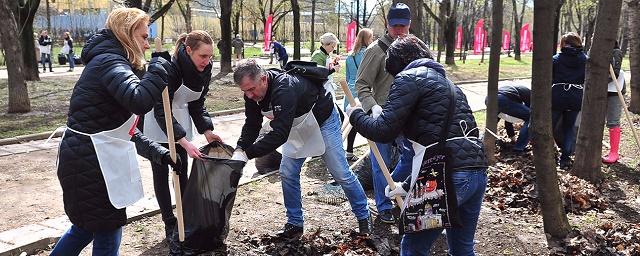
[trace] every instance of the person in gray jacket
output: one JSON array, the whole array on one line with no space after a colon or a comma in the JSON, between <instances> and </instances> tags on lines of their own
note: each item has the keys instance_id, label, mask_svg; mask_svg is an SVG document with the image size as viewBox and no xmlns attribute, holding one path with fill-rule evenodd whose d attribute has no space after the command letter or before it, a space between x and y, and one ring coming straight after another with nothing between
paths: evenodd
<instances>
[{"instance_id":1,"label":"person in gray jacket","mask_svg":"<svg viewBox=\"0 0 640 256\"><path fill-rule=\"evenodd\" d=\"M371 44L365 52L358 71L355 86L364 111L371 113L373 118L377 118L382 112L382 106L386 102L391 85L394 80L394 76L388 73L385 69L385 60L387 56L387 50L393 41L400 36L408 34L411 22L411 12L408 6L403 3L397 3L390 8L387 15L388 23L386 34ZM384 189L387 184L381 169L372 153L371 153L373 184L374 182L374 195L377 209L379 213L378 218L381 222L391 224L395 222L391 209L393 208L391 201L384 195ZM402 137L398 137L396 141L401 150L401 158L392 174L392 178L397 181L403 180L410 174L411 164L413 153L410 142ZM391 162L391 151L392 143L376 143L386 165Z\"/></svg>"}]
</instances>

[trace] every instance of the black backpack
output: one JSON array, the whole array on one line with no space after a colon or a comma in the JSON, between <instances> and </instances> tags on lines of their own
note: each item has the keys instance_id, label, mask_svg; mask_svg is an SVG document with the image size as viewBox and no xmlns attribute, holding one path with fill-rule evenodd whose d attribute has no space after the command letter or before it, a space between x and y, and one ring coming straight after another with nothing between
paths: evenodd
<instances>
[{"instance_id":1,"label":"black backpack","mask_svg":"<svg viewBox=\"0 0 640 256\"><path fill-rule=\"evenodd\" d=\"M285 72L299 75L307 79L316 85L322 87L328 80L328 76L335 72L325 67L317 66L317 62L313 62L296 60L288 62L284 68Z\"/></svg>"}]
</instances>

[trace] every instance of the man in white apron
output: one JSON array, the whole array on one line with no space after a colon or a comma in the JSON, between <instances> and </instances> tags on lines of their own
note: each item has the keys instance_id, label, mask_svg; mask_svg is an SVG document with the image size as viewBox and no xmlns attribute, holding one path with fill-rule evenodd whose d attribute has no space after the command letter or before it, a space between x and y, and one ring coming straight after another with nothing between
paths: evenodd
<instances>
[{"instance_id":1,"label":"man in white apron","mask_svg":"<svg viewBox=\"0 0 640 256\"><path fill-rule=\"evenodd\" d=\"M349 168L342 143L339 117L330 95L326 93L321 84L314 84L309 80L296 74L283 72L279 70L264 70L254 60L250 59L239 64L234 72L234 80L245 94L245 111L246 118L236 151L232 159L245 161L268 154L281 146L283 155L280 167L284 200L288 221L278 235L288 239L297 239L303 234L303 216L300 183L300 174L301 168L307 157L321 156L334 179L341 185L351 205L352 210L358 221L360 233L370 233L370 222L366 196L359 181ZM264 115L273 121L269 123L273 130L256 142Z\"/></svg>"}]
</instances>

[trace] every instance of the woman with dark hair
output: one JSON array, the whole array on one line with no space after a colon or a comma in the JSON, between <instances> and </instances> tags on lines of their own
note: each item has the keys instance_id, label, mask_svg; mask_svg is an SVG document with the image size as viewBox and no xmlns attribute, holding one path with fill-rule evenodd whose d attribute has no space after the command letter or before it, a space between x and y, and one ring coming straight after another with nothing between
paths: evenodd
<instances>
[{"instance_id":1,"label":"woman with dark hair","mask_svg":"<svg viewBox=\"0 0 640 256\"><path fill-rule=\"evenodd\" d=\"M386 69L395 78L381 115L376 119L369 116L360 108L349 108L350 123L365 137L377 142L388 143L394 140L401 133L412 142L415 154L413 163L423 163L419 166L412 165L412 174L403 182L397 182L393 191L387 185L386 192L388 197L405 196L406 203L401 208L402 214L401 221L405 232L401 244L401 255L428 255L431 246L441 233L443 228L447 228L447 238L450 255L474 255L474 237L487 180L487 163L475 120L463 92L448 79L442 65L433 60L427 45L412 34L395 40L387 50ZM428 167L432 155L442 154L446 160L440 173ZM429 200L445 200L448 204L431 204ZM412 222L408 223L406 216L413 216Z\"/></svg>"},{"instance_id":2,"label":"woman with dark hair","mask_svg":"<svg viewBox=\"0 0 640 256\"><path fill-rule=\"evenodd\" d=\"M562 126L560 129L560 136L556 137L556 141L561 151L559 162L560 169L565 169L569 168L571 161L570 157L573 153L575 143L576 131L574 127L579 113L581 109L583 88L585 76L585 69L587 57L582 48L582 41L579 35L574 32L570 32L562 36L560 44L561 51L553 56L552 93L552 124L554 129L560 120L562 120Z\"/></svg>"},{"instance_id":3,"label":"woman with dark hair","mask_svg":"<svg viewBox=\"0 0 640 256\"><path fill-rule=\"evenodd\" d=\"M177 41L173 57L168 56L168 52L153 53L172 60L173 72L168 73L168 88L172 109L174 137L177 142L176 149L177 153L183 161L181 170L187 170L187 155L192 158L200 159L201 153L197 147L190 142L194 139L195 132L204 134L208 142L221 141L220 137L213 133L214 128L209 114L206 110L204 103L209 87L212 66L211 59L213 52L213 40L207 32L200 30L195 30L187 34L182 34ZM152 163L154 189L165 227L166 237L170 238L176 222L176 218L173 213L168 179L169 171L167 164L158 164ZM168 148L165 119L162 101L158 101L153 110L146 114L143 131L146 136ZM183 172L179 174L181 191L185 191L187 180L187 173Z\"/></svg>"}]
</instances>

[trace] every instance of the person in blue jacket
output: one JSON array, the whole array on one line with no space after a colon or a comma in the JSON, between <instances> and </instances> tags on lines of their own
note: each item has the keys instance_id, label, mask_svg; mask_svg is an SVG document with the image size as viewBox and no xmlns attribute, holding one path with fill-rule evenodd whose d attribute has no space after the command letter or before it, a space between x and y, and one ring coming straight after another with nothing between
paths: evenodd
<instances>
[{"instance_id":1,"label":"person in blue jacket","mask_svg":"<svg viewBox=\"0 0 640 256\"><path fill-rule=\"evenodd\" d=\"M355 86L355 81L356 83L358 69L362 60L364 53L369 45L373 42L373 32L370 28L361 29L358 34L352 51L346 58L346 75L347 83L352 95L357 98L357 92ZM357 159L353 153L353 147L355 139L357 133L355 129L352 129L348 135L347 140L346 156L349 161L355 161ZM345 99L343 109L346 111L349 102Z\"/></svg>"},{"instance_id":2,"label":"person in blue jacket","mask_svg":"<svg viewBox=\"0 0 640 256\"><path fill-rule=\"evenodd\" d=\"M274 38L271 44L272 46L272 55L276 54L276 59L280 64L280 68L283 69L286 65L288 61L288 55L284 46L277 41Z\"/></svg>"},{"instance_id":3,"label":"person in blue jacket","mask_svg":"<svg viewBox=\"0 0 640 256\"><path fill-rule=\"evenodd\" d=\"M586 62L588 57L584 52L580 36L574 32L570 32L562 36L560 44L561 51L553 56L552 91L552 125L555 128L559 121L562 120L562 127L560 127L560 134L555 134L562 137L562 139L556 138L557 143L560 148L561 152L559 163L561 169L566 169L570 167L571 163L570 157L573 153L576 137L576 133L574 127L576 120L581 109L583 88L585 77L585 70Z\"/></svg>"}]
</instances>

